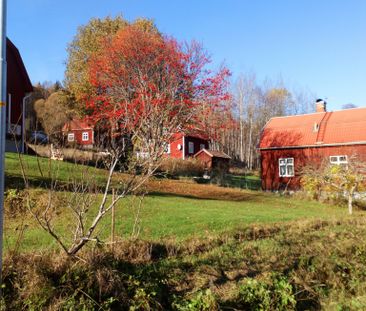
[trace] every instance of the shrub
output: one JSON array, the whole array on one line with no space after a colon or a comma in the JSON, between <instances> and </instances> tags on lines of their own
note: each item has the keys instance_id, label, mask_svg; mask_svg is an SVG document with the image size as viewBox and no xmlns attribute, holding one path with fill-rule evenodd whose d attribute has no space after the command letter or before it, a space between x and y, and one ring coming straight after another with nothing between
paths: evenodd
<instances>
[{"instance_id":1,"label":"shrub","mask_svg":"<svg viewBox=\"0 0 366 311\"><path fill-rule=\"evenodd\" d=\"M5 192L5 204L6 212L10 217L14 217L18 215L22 215L25 211L24 198L24 194L23 192L16 189L10 189Z\"/></svg>"},{"instance_id":2,"label":"shrub","mask_svg":"<svg viewBox=\"0 0 366 311\"><path fill-rule=\"evenodd\" d=\"M176 159L168 158L164 159L158 171L174 177L183 176L202 176L204 173L204 166L201 161L193 158L189 158L184 160L182 159Z\"/></svg>"},{"instance_id":3,"label":"shrub","mask_svg":"<svg viewBox=\"0 0 366 311\"><path fill-rule=\"evenodd\" d=\"M268 282L260 281L249 278L245 279L243 284L239 287L238 302L242 304L246 308L253 310L290 310L294 310L296 305L296 300L293 293L292 285L287 281L285 277L273 274Z\"/></svg>"},{"instance_id":4,"label":"shrub","mask_svg":"<svg viewBox=\"0 0 366 311\"><path fill-rule=\"evenodd\" d=\"M194 296L189 299L184 301L181 303L173 303L173 307L175 310L184 311L208 311L219 310L218 304L217 303L216 298L210 289L206 289L205 291L200 291L196 292Z\"/></svg>"}]
</instances>

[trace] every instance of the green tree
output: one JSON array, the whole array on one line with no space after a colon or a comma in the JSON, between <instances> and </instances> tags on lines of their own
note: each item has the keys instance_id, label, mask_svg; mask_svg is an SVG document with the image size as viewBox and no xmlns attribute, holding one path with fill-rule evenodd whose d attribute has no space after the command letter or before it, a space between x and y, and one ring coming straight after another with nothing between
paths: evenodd
<instances>
[{"instance_id":1,"label":"green tree","mask_svg":"<svg viewBox=\"0 0 366 311\"><path fill-rule=\"evenodd\" d=\"M61 130L66 121L69 119L71 112L68 108L67 101L67 94L61 90L53 93L46 99L42 98L35 101L34 105L34 109L36 113L37 117L43 128L49 137L53 141L61 139L62 134Z\"/></svg>"},{"instance_id":2,"label":"green tree","mask_svg":"<svg viewBox=\"0 0 366 311\"><path fill-rule=\"evenodd\" d=\"M127 22L121 15L114 18L110 17L103 18L105 19L95 18L91 19L86 25L79 27L73 40L67 47L68 57L66 65L65 80L65 87L75 99L76 103L82 103L83 96L91 91L91 88L88 77L88 62L92 55L99 53L103 48L102 40L109 37L112 38L118 31L127 26L132 24L137 26L145 31L152 32L158 32L157 29L152 21L147 19L138 19L131 23Z\"/></svg>"}]
</instances>

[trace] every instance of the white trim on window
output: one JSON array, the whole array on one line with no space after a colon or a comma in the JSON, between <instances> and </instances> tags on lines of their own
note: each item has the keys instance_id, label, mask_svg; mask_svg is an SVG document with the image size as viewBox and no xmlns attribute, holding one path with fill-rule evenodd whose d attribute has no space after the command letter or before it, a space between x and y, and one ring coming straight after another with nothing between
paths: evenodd
<instances>
[{"instance_id":1,"label":"white trim on window","mask_svg":"<svg viewBox=\"0 0 366 311\"><path fill-rule=\"evenodd\" d=\"M89 139L89 132L82 132L82 141L88 141Z\"/></svg>"},{"instance_id":2,"label":"white trim on window","mask_svg":"<svg viewBox=\"0 0 366 311\"><path fill-rule=\"evenodd\" d=\"M164 153L169 154L171 153L171 148L170 143L165 143L164 146Z\"/></svg>"},{"instance_id":3,"label":"white trim on window","mask_svg":"<svg viewBox=\"0 0 366 311\"><path fill-rule=\"evenodd\" d=\"M193 154L194 152L194 142L188 142L188 152L189 154Z\"/></svg>"},{"instance_id":4,"label":"white trim on window","mask_svg":"<svg viewBox=\"0 0 366 311\"><path fill-rule=\"evenodd\" d=\"M279 161L279 176L282 177L293 177L295 176L294 163L294 158L280 158Z\"/></svg>"},{"instance_id":5,"label":"white trim on window","mask_svg":"<svg viewBox=\"0 0 366 311\"><path fill-rule=\"evenodd\" d=\"M74 142L75 138L75 137L74 133L69 133L68 136L68 138L67 138L69 142Z\"/></svg>"},{"instance_id":6,"label":"white trim on window","mask_svg":"<svg viewBox=\"0 0 366 311\"><path fill-rule=\"evenodd\" d=\"M336 156L331 156L329 157L331 165L332 164L337 165L348 164L348 160L347 155L334 155Z\"/></svg>"}]
</instances>

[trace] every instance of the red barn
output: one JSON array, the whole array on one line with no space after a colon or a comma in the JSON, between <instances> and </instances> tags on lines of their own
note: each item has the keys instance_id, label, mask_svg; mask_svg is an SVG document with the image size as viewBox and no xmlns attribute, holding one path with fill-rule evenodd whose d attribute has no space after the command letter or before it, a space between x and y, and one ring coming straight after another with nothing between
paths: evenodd
<instances>
[{"instance_id":1,"label":"red barn","mask_svg":"<svg viewBox=\"0 0 366 311\"><path fill-rule=\"evenodd\" d=\"M6 151L20 152L24 152L24 141L25 137L24 124L25 121L23 112L25 104L29 94L33 89L32 85L19 52L13 43L7 38L7 47L6 51L7 57L7 98L6 121L7 130L6 143Z\"/></svg>"},{"instance_id":2,"label":"red barn","mask_svg":"<svg viewBox=\"0 0 366 311\"><path fill-rule=\"evenodd\" d=\"M85 148L92 148L94 144L94 132L93 127L88 124L88 123L78 119L74 119L67 122L63 127L62 131L66 141L67 145L77 145L81 146Z\"/></svg>"},{"instance_id":3,"label":"red barn","mask_svg":"<svg viewBox=\"0 0 366 311\"><path fill-rule=\"evenodd\" d=\"M346 164L351 156L355 156L362 161L366 161L366 108L357 108L331 112L326 112L326 103L318 99L316 113L283 117L278 117L270 119L263 129L258 148L261 156L261 170L262 188L265 190L278 190L286 187L289 189L298 189L300 186L300 171L303 166L311 164L320 165L324 160L334 164Z\"/></svg>"},{"instance_id":4,"label":"red barn","mask_svg":"<svg viewBox=\"0 0 366 311\"><path fill-rule=\"evenodd\" d=\"M198 135L179 133L173 134L173 136L167 148L166 152L167 156L172 157L170 158L186 159L187 157L191 157L195 155L199 151L202 149L208 149L208 139Z\"/></svg>"}]
</instances>

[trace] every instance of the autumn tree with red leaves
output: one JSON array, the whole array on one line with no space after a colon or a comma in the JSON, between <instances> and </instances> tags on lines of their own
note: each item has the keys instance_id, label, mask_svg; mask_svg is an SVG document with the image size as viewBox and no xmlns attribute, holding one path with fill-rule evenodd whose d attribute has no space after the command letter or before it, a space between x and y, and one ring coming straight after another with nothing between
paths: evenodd
<instances>
[{"instance_id":1,"label":"autumn tree with red leaves","mask_svg":"<svg viewBox=\"0 0 366 311\"><path fill-rule=\"evenodd\" d=\"M104 49L89 61L89 72L90 82L94 89L94 93L86 98L90 120L103 125L109 129L112 137L118 136L129 135L132 141L136 142L135 149L143 150L155 161L161 156L164 150L164 144L169 141L172 135L179 131L207 131L206 116L223 109L222 102L229 97L226 86L229 72L225 67L214 74L205 67L211 62L200 44L194 42L190 44L180 44L174 38L164 37L157 33L147 32L133 26L121 29L111 40L104 41ZM216 124L210 124L211 129Z\"/></svg>"},{"instance_id":2,"label":"autumn tree with red leaves","mask_svg":"<svg viewBox=\"0 0 366 311\"><path fill-rule=\"evenodd\" d=\"M73 231L72 243L55 231L49 211L52 210L52 192L45 212L34 215L42 228L50 233L68 255L74 256L90 241L100 242L95 232L99 223L116 204L120 200L131 194L141 195L144 183L152 176L160 164L165 147L174 133L182 131L199 132L206 131L208 126L212 130L216 125L207 122L213 115L217 115L224 110L223 102L228 99L227 86L228 69L223 68L215 74L205 68L210 61L200 44L194 42L190 44L181 44L172 38L165 37L156 32L146 31L140 27L125 26L113 36L106 37L103 42L104 49L97 51L89 60L87 69L90 87L84 95L89 120L101 129L109 139L109 152L111 156L108 176L96 214L85 203L89 202L90 191L80 191L79 181L70 202L76 225ZM112 181L115 170L128 150L126 140L133 143L133 156L119 167L129 173L118 179L119 183L114 183L114 196L110 199ZM136 156L138 151L145 156Z\"/></svg>"}]
</instances>

